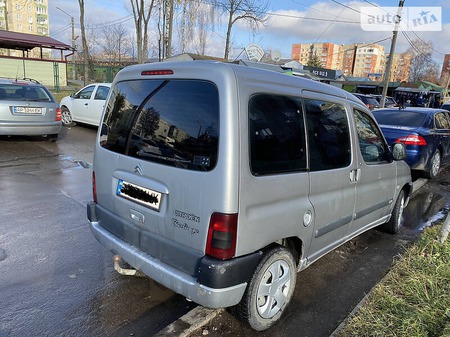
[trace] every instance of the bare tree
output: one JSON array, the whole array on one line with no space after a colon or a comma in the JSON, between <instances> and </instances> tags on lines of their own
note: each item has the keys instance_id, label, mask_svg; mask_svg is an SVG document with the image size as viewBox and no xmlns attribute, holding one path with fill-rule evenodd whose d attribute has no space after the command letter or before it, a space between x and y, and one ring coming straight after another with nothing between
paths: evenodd
<instances>
[{"instance_id":1,"label":"bare tree","mask_svg":"<svg viewBox=\"0 0 450 337\"><path fill-rule=\"evenodd\" d=\"M152 0L148 2L144 0L130 0L132 7L136 31L137 55L138 63L143 63L146 61L148 53L148 27L155 0Z\"/></svg>"},{"instance_id":2,"label":"bare tree","mask_svg":"<svg viewBox=\"0 0 450 337\"><path fill-rule=\"evenodd\" d=\"M230 48L231 31L234 24L238 21L243 20L250 24L251 28L255 30L268 19L266 13L268 6L268 0L261 1L259 0L213 0L214 5L218 7L222 12L228 14L228 19L226 39L224 58L228 59Z\"/></svg>"},{"instance_id":3,"label":"bare tree","mask_svg":"<svg viewBox=\"0 0 450 337\"><path fill-rule=\"evenodd\" d=\"M419 39L412 41L412 46L406 52L414 55L410 70L409 78L409 82L419 82L424 80L432 82L437 83L437 79L439 71L437 62L432 59L432 54L433 46L431 42L425 42Z\"/></svg>"},{"instance_id":4,"label":"bare tree","mask_svg":"<svg viewBox=\"0 0 450 337\"><path fill-rule=\"evenodd\" d=\"M126 48L126 41L127 31L122 24L117 24L112 26L108 25L102 26L101 31L102 40L97 43L101 46L103 52L108 59L112 62L120 62Z\"/></svg>"},{"instance_id":5,"label":"bare tree","mask_svg":"<svg viewBox=\"0 0 450 337\"><path fill-rule=\"evenodd\" d=\"M80 9L80 21L82 40L83 53L84 73L84 77L83 81L85 86L88 83L89 79L89 50L87 42L85 29L84 14L84 0L78 0Z\"/></svg>"},{"instance_id":6,"label":"bare tree","mask_svg":"<svg viewBox=\"0 0 450 337\"><path fill-rule=\"evenodd\" d=\"M181 53L185 53L189 49L195 49L198 54L205 55L206 43L208 37L207 30L209 25L214 25L215 21L215 7L199 1L187 0L178 0L178 10L179 10L181 19L178 23L181 49Z\"/></svg>"}]
</instances>

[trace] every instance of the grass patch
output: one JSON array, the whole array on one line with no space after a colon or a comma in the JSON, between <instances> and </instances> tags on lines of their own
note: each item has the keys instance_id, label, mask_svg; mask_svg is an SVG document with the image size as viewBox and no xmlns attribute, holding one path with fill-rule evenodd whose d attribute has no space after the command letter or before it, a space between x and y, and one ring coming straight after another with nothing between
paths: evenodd
<instances>
[{"instance_id":1,"label":"grass patch","mask_svg":"<svg viewBox=\"0 0 450 337\"><path fill-rule=\"evenodd\" d=\"M71 91L65 90L60 90L59 92L53 91L51 91L52 95L54 96L58 103L60 103L62 98L71 94L75 92L76 91L70 90Z\"/></svg>"},{"instance_id":2,"label":"grass patch","mask_svg":"<svg viewBox=\"0 0 450 337\"><path fill-rule=\"evenodd\" d=\"M382 337L392 336L399 337L450 337L450 242L448 238L442 245L437 239L442 228L442 223L426 229L417 242L406 250L387 275L373 290L364 304L349 320L343 329L336 333L335 337L365 336Z\"/></svg>"}]
</instances>

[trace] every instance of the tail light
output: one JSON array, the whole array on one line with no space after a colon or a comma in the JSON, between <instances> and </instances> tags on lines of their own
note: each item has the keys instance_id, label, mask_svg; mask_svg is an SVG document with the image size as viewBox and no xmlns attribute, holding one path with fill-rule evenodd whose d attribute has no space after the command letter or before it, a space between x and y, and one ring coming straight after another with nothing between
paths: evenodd
<instances>
[{"instance_id":1,"label":"tail light","mask_svg":"<svg viewBox=\"0 0 450 337\"><path fill-rule=\"evenodd\" d=\"M237 233L237 228L238 214L231 214L213 213L210 220L207 240L206 249L206 254L215 258L223 260L230 259L235 256Z\"/></svg>"},{"instance_id":2,"label":"tail light","mask_svg":"<svg viewBox=\"0 0 450 337\"><path fill-rule=\"evenodd\" d=\"M422 136L418 135L410 134L410 135L403 137L397 138L395 142L396 143L402 143L406 145L414 145L423 146L427 145L426 141Z\"/></svg>"},{"instance_id":3,"label":"tail light","mask_svg":"<svg viewBox=\"0 0 450 337\"><path fill-rule=\"evenodd\" d=\"M93 196L93 200L96 204L97 202L97 195L96 184L95 173L93 170L92 175L92 184Z\"/></svg>"},{"instance_id":4,"label":"tail light","mask_svg":"<svg viewBox=\"0 0 450 337\"><path fill-rule=\"evenodd\" d=\"M61 109L59 108L56 109L56 114L55 121L61 121Z\"/></svg>"}]
</instances>

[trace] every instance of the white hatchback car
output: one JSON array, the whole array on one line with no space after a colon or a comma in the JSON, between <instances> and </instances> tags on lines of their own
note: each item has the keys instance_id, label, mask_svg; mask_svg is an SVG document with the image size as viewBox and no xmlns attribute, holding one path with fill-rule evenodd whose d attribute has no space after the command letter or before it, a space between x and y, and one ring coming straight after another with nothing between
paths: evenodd
<instances>
[{"instance_id":1,"label":"white hatchback car","mask_svg":"<svg viewBox=\"0 0 450 337\"><path fill-rule=\"evenodd\" d=\"M75 93L65 97L60 101L62 120L63 125L68 126L73 126L77 122L98 126L100 124L100 120L105 102L108 95L111 83L95 83L87 86Z\"/></svg>"}]
</instances>

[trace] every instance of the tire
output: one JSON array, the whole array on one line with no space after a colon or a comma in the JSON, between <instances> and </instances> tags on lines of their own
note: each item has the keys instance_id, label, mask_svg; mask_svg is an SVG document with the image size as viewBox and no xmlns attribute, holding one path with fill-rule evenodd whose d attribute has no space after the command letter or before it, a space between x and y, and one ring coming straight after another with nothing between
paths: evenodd
<instances>
[{"instance_id":1,"label":"tire","mask_svg":"<svg viewBox=\"0 0 450 337\"><path fill-rule=\"evenodd\" d=\"M438 174L440 169L441 163L441 155L439 150L436 150L431 159L429 163L429 167L425 174L426 174L426 177L430 179L434 179Z\"/></svg>"},{"instance_id":2,"label":"tire","mask_svg":"<svg viewBox=\"0 0 450 337\"><path fill-rule=\"evenodd\" d=\"M232 308L231 312L239 319L257 331L262 331L267 329L279 320L284 310L290 302L295 288L296 280L296 264L291 253L284 247L278 246L271 249L266 253L257 267L247 288L240 303L236 306Z\"/></svg>"},{"instance_id":3,"label":"tire","mask_svg":"<svg viewBox=\"0 0 450 337\"><path fill-rule=\"evenodd\" d=\"M405 202L405 197L403 189L399 194L396 202L393 209L390 220L384 224L380 226L380 229L385 232L391 234L395 234L399 232L400 227L404 208Z\"/></svg>"},{"instance_id":4,"label":"tire","mask_svg":"<svg viewBox=\"0 0 450 337\"><path fill-rule=\"evenodd\" d=\"M71 113L67 107L62 107L61 110L61 118L62 124L66 127L71 127L75 125L75 124L73 121Z\"/></svg>"}]
</instances>

